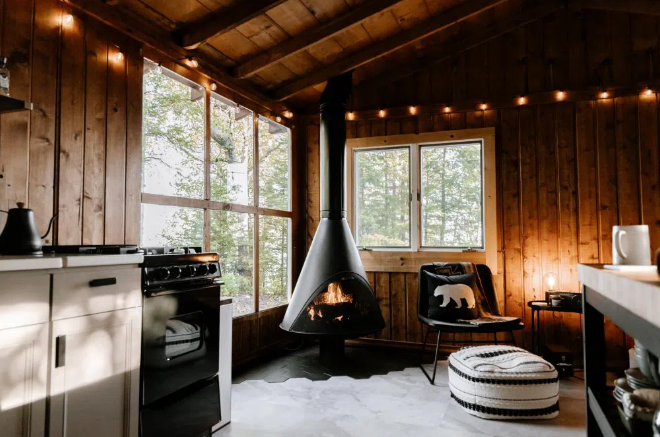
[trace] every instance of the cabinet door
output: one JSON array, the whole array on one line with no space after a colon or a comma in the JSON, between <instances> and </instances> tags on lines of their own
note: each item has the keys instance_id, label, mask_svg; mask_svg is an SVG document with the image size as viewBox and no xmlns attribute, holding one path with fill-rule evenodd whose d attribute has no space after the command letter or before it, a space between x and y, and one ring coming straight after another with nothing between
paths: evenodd
<instances>
[{"instance_id":1,"label":"cabinet door","mask_svg":"<svg viewBox=\"0 0 660 437\"><path fill-rule=\"evenodd\" d=\"M141 307L54 321L53 321L51 375L50 437L138 437L139 398L139 377L141 334Z\"/></svg>"},{"instance_id":2,"label":"cabinet door","mask_svg":"<svg viewBox=\"0 0 660 437\"><path fill-rule=\"evenodd\" d=\"M4 437L43 437L45 433L45 411L47 387L48 337L49 323L44 323L36 325L0 330L0 434Z\"/></svg>"}]
</instances>

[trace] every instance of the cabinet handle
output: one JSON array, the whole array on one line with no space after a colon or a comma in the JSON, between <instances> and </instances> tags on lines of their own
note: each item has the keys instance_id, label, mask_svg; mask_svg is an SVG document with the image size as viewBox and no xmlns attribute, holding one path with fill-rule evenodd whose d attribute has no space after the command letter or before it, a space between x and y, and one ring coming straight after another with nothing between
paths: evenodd
<instances>
[{"instance_id":1,"label":"cabinet handle","mask_svg":"<svg viewBox=\"0 0 660 437\"><path fill-rule=\"evenodd\" d=\"M105 286L114 285L118 282L117 281L115 277L110 277L112 278L107 278L95 279L90 281L89 284L90 287L98 287Z\"/></svg>"},{"instance_id":2,"label":"cabinet handle","mask_svg":"<svg viewBox=\"0 0 660 437\"><path fill-rule=\"evenodd\" d=\"M56 355L55 368L63 367L65 365L66 343L66 335L56 337Z\"/></svg>"}]
</instances>

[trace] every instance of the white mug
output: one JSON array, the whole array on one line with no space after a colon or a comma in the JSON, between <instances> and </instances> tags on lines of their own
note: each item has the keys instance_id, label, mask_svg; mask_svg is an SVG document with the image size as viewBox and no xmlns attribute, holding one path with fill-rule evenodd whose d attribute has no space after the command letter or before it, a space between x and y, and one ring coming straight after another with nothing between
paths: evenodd
<instances>
[{"instance_id":1,"label":"white mug","mask_svg":"<svg viewBox=\"0 0 660 437\"><path fill-rule=\"evenodd\" d=\"M650 243L649 230L648 225L634 225L632 226L614 226L612 236L613 264L618 265L651 265Z\"/></svg>"}]
</instances>

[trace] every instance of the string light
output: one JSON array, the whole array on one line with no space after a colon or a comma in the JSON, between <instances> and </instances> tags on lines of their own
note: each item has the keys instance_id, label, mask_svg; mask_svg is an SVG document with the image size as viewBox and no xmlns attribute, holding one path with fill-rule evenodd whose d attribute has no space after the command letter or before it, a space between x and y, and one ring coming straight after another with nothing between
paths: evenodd
<instances>
[{"instance_id":1,"label":"string light","mask_svg":"<svg viewBox=\"0 0 660 437\"><path fill-rule=\"evenodd\" d=\"M115 60L119 62L121 62L124 58L123 52L119 51L115 54Z\"/></svg>"},{"instance_id":2,"label":"string light","mask_svg":"<svg viewBox=\"0 0 660 437\"><path fill-rule=\"evenodd\" d=\"M644 91L644 94L649 97L653 95L653 90L651 90L651 89L647 87Z\"/></svg>"},{"instance_id":3,"label":"string light","mask_svg":"<svg viewBox=\"0 0 660 437\"><path fill-rule=\"evenodd\" d=\"M599 96L601 99L605 99L609 97L609 93L606 91L602 91L599 95Z\"/></svg>"},{"instance_id":4,"label":"string light","mask_svg":"<svg viewBox=\"0 0 660 437\"><path fill-rule=\"evenodd\" d=\"M279 115L278 117L277 115L276 120L278 123L282 121L282 119Z\"/></svg>"},{"instance_id":5,"label":"string light","mask_svg":"<svg viewBox=\"0 0 660 437\"><path fill-rule=\"evenodd\" d=\"M283 114L286 118L291 119L293 117L293 113L292 112L287 110Z\"/></svg>"},{"instance_id":6,"label":"string light","mask_svg":"<svg viewBox=\"0 0 660 437\"><path fill-rule=\"evenodd\" d=\"M348 112L347 116L349 120L354 120L355 116L353 111L349 111L351 112Z\"/></svg>"},{"instance_id":7,"label":"string light","mask_svg":"<svg viewBox=\"0 0 660 437\"><path fill-rule=\"evenodd\" d=\"M486 110L488 107L489 106L485 103L483 103L480 105L480 109L482 110Z\"/></svg>"},{"instance_id":8,"label":"string light","mask_svg":"<svg viewBox=\"0 0 660 437\"><path fill-rule=\"evenodd\" d=\"M197 68L199 65L198 61L194 58L193 57L189 57L188 60L189 65L194 68Z\"/></svg>"},{"instance_id":9,"label":"string light","mask_svg":"<svg viewBox=\"0 0 660 437\"><path fill-rule=\"evenodd\" d=\"M385 117L386 114L384 110L380 109L378 113L379 117Z\"/></svg>"},{"instance_id":10,"label":"string light","mask_svg":"<svg viewBox=\"0 0 660 437\"><path fill-rule=\"evenodd\" d=\"M216 83L211 83L210 88L212 91L216 91L218 86L217 85Z\"/></svg>"},{"instance_id":11,"label":"string light","mask_svg":"<svg viewBox=\"0 0 660 437\"><path fill-rule=\"evenodd\" d=\"M525 105L527 102L527 100L525 96L520 96L518 99L518 104L521 105Z\"/></svg>"},{"instance_id":12,"label":"string light","mask_svg":"<svg viewBox=\"0 0 660 437\"><path fill-rule=\"evenodd\" d=\"M443 111L446 113L448 113L452 110L451 109L449 106L445 106L447 107L444 107Z\"/></svg>"},{"instance_id":13,"label":"string light","mask_svg":"<svg viewBox=\"0 0 660 437\"><path fill-rule=\"evenodd\" d=\"M417 113L417 109L416 106L410 106L409 109L409 111L411 115L415 115Z\"/></svg>"},{"instance_id":14,"label":"string light","mask_svg":"<svg viewBox=\"0 0 660 437\"><path fill-rule=\"evenodd\" d=\"M69 14L65 14L63 18L63 23L68 26L69 25L72 23L73 23L74 19L73 15Z\"/></svg>"},{"instance_id":15,"label":"string light","mask_svg":"<svg viewBox=\"0 0 660 437\"><path fill-rule=\"evenodd\" d=\"M563 100L565 97L565 92L560 90L556 92L556 96L557 100Z\"/></svg>"}]
</instances>

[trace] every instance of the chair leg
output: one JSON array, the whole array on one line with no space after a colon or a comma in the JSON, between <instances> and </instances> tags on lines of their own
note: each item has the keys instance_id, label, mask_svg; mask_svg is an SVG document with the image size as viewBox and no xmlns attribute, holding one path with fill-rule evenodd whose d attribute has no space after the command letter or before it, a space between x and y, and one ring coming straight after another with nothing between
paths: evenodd
<instances>
[{"instance_id":1,"label":"chair leg","mask_svg":"<svg viewBox=\"0 0 660 437\"><path fill-rule=\"evenodd\" d=\"M511 343L515 346L517 346L515 338L514 333L513 331L509 331L511 336Z\"/></svg>"},{"instance_id":2,"label":"chair leg","mask_svg":"<svg viewBox=\"0 0 660 437\"><path fill-rule=\"evenodd\" d=\"M436 345L434 357L434 365L433 374L431 377L426 370L423 365L422 360L420 360L420 367L422 371L432 385L434 385L437 369L438 356L439 352L439 347L441 336L441 331L438 329L438 333ZM422 355L424 350L430 329L430 326L427 332L422 349Z\"/></svg>"},{"instance_id":3,"label":"chair leg","mask_svg":"<svg viewBox=\"0 0 660 437\"><path fill-rule=\"evenodd\" d=\"M495 331L494 336L494 344L498 344L497 338L497 334Z\"/></svg>"}]
</instances>

